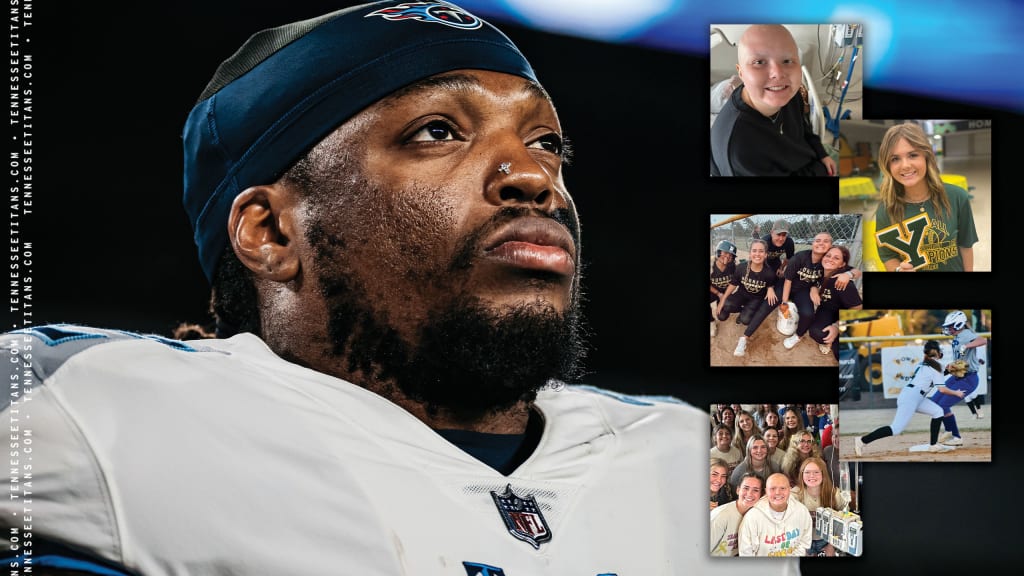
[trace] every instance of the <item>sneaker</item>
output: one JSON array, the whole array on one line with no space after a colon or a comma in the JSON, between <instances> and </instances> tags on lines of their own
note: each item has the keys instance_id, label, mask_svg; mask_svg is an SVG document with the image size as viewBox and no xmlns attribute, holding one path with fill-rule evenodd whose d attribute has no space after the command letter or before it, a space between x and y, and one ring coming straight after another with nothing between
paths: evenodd
<instances>
[{"instance_id":1,"label":"sneaker","mask_svg":"<svg viewBox=\"0 0 1024 576\"><path fill-rule=\"evenodd\" d=\"M938 443L942 444L949 440L953 437L951 432L946 431L948 432L943 432L938 438Z\"/></svg>"},{"instance_id":2,"label":"sneaker","mask_svg":"<svg viewBox=\"0 0 1024 576\"><path fill-rule=\"evenodd\" d=\"M715 337L717 333L717 324L713 322L710 325L710 335L711 337Z\"/></svg>"},{"instance_id":3,"label":"sneaker","mask_svg":"<svg viewBox=\"0 0 1024 576\"><path fill-rule=\"evenodd\" d=\"M824 355L828 355L832 354L832 350L831 346L823 344L818 344L819 351Z\"/></svg>"},{"instance_id":4,"label":"sneaker","mask_svg":"<svg viewBox=\"0 0 1024 576\"><path fill-rule=\"evenodd\" d=\"M785 349L791 349L797 344L800 339L800 337L794 333L794 334L786 338L783 342Z\"/></svg>"},{"instance_id":5,"label":"sneaker","mask_svg":"<svg viewBox=\"0 0 1024 576\"><path fill-rule=\"evenodd\" d=\"M951 447L940 444L933 444L929 446L928 452L947 452L953 450Z\"/></svg>"},{"instance_id":6,"label":"sneaker","mask_svg":"<svg viewBox=\"0 0 1024 576\"><path fill-rule=\"evenodd\" d=\"M863 455L863 450L865 445L861 438L862 437L855 437L855 445L854 449L857 456L859 457Z\"/></svg>"},{"instance_id":7,"label":"sneaker","mask_svg":"<svg viewBox=\"0 0 1024 576\"><path fill-rule=\"evenodd\" d=\"M978 419L983 419L984 415L981 409L979 407L976 411L975 418Z\"/></svg>"},{"instance_id":8,"label":"sneaker","mask_svg":"<svg viewBox=\"0 0 1024 576\"><path fill-rule=\"evenodd\" d=\"M963 441L961 437L952 436L950 439L941 443L947 446L962 446L964 445Z\"/></svg>"},{"instance_id":9,"label":"sneaker","mask_svg":"<svg viewBox=\"0 0 1024 576\"><path fill-rule=\"evenodd\" d=\"M745 351L747 342L747 338L744 336L739 338L737 345L734 351L734 356L745 356Z\"/></svg>"}]
</instances>

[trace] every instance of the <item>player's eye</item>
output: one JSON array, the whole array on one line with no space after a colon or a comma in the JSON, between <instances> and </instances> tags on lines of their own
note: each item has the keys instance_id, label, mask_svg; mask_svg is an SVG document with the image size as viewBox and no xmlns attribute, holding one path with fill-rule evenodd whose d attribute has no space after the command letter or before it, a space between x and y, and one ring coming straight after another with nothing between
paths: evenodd
<instances>
[{"instance_id":1,"label":"player's eye","mask_svg":"<svg viewBox=\"0 0 1024 576\"><path fill-rule=\"evenodd\" d=\"M424 142L445 141L454 140L456 135L456 129L449 123L442 120L433 120L414 132L407 140L410 142Z\"/></svg>"},{"instance_id":2,"label":"player's eye","mask_svg":"<svg viewBox=\"0 0 1024 576\"><path fill-rule=\"evenodd\" d=\"M564 147L562 138L556 134L553 133L542 136L527 146L530 148L542 149L557 155L562 156Z\"/></svg>"}]
</instances>

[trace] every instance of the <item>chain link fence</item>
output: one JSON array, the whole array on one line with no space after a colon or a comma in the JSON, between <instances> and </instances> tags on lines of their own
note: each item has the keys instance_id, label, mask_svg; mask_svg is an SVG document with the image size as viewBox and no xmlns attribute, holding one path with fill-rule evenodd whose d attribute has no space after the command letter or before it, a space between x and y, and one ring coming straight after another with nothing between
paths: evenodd
<instances>
[{"instance_id":1,"label":"chain link fence","mask_svg":"<svg viewBox=\"0 0 1024 576\"><path fill-rule=\"evenodd\" d=\"M776 221L782 219L788 223L789 235L794 241L796 252L809 249L815 235L821 232L828 232L832 236L834 244L847 246L851 255L849 265L860 269L863 257L862 224L862 214L724 214L711 216L711 230L710 255L713 260L716 245L723 240L728 240L738 247L737 263L748 258L750 241L755 238L763 238L770 233Z\"/></svg>"}]
</instances>

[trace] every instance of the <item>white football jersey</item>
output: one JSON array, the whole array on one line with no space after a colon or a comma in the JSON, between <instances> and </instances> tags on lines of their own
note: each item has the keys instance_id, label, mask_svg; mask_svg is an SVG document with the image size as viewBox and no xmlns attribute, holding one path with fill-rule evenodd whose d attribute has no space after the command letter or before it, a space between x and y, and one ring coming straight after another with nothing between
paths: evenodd
<instances>
[{"instance_id":1,"label":"white football jersey","mask_svg":"<svg viewBox=\"0 0 1024 576\"><path fill-rule=\"evenodd\" d=\"M797 561L717 562L709 558L707 544L706 413L672 399L629 397L585 386L541 391L536 406L544 418L544 432L533 454L507 477L465 453L389 400L347 382L280 359L259 338L245 333L226 340L179 341L109 330L59 324L3 335L2 345L11 359L9 378L19 391L0 402L0 424L31 436L30 453L30 495L0 499L0 528L20 526L30 497L33 537L69 545L147 576L179 575L538 576L644 576L694 574L799 574Z\"/></svg>"}]
</instances>

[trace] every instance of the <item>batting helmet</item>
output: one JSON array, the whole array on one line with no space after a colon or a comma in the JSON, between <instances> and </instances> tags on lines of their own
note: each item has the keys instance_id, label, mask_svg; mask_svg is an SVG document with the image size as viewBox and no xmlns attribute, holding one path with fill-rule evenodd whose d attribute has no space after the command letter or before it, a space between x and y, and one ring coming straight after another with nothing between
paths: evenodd
<instances>
[{"instance_id":1,"label":"batting helmet","mask_svg":"<svg viewBox=\"0 0 1024 576\"><path fill-rule=\"evenodd\" d=\"M963 311L955 311L948 314L943 322L942 329L943 334L951 335L953 330L959 331L965 328L968 320Z\"/></svg>"},{"instance_id":2,"label":"batting helmet","mask_svg":"<svg viewBox=\"0 0 1024 576\"><path fill-rule=\"evenodd\" d=\"M726 240L721 240L716 247L716 257L718 257L723 251L732 254L735 258L737 254L737 249L736 245L731 242Z\"/></svg>"}]
</instances>

